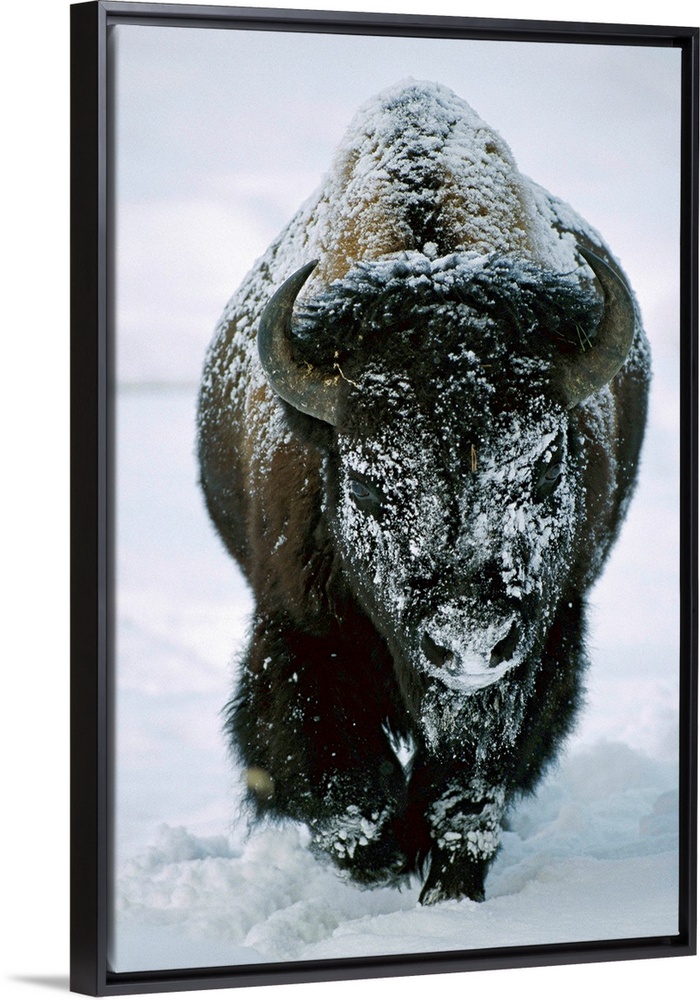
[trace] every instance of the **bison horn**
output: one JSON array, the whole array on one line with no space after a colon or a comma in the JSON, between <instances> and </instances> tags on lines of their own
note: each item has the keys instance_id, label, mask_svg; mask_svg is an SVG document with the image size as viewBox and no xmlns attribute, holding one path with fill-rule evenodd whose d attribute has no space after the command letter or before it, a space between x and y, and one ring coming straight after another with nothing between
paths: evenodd
<instances>
[{"instance_id":1,"label":"bison horn","mask_svg":"<svg viewBox=\"0 0 700 1000\"><path fill-rule=\"evenodd\" d=\"M597 254L585 247L579 246L579 251L591 268L603 289L604 297L603 315L597 329L593 342L572 358L560 359L555 375L555 383L566 401L567 408L572 408L609 382L617 373L625 362L633 341L635 326L635 309L629 290L621 277Z\"/></svg>"},{"instance_id":2,"label":"bison horn","mask_svg":"<svg viewBox=\"0 0 700 1000\"><path fill-rule=\"evenodd\" d=\"M299 362L293 357L290 338L292 313L297 296L319 261L314 260L306 264L285 281L275 292L264 308L259 324L257 340L260 361L271 386L279 396L298 410L332 425L336 425L341 376L324 373L305 362Z\"/></svg>"}]
</instances>

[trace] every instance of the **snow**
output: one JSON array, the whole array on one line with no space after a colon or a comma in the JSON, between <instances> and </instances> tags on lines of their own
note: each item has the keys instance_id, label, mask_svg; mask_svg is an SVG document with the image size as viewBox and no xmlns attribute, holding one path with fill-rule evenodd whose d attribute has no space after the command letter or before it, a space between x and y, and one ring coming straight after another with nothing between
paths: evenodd
<instances>
[{"instance_id":1,"label":"snow","mask_svg":"<svg viewBox=\"0 0 700 1000\"><path fill-rule=\"evenodd\" d=\"M113 963L120 969L274 961L491 947L677 933L674 768L657 764L643 754L611 741L573 753L555 775L544 784L537 798L519 806L488 880L486 902L450 902L428 909L417 905L418 888L362 890L345 883L308 851L303 832L295 827L261 830L245 841L240 830L228 838L197 838L180 828L161 826L153 847L126 864L118 883L119 928Z\"/></svg>"}]
</instances>

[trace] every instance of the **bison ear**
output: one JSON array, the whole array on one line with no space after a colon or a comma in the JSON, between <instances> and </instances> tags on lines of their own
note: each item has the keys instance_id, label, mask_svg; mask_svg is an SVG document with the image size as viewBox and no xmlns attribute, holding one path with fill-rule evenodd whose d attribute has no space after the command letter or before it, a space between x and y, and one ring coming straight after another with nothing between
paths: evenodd
<instances>
[{"instance_id":1,"label":"bison ear","mask_svg":"<svg viewBox=\"0 0 700 1000\"><path fill-rule=\"evenodd\" d=\"M259 357L264 371L271 386L279 396L299 411L332 425L337 425L341 376L325 373L310 364L296 361L292 353L292 317L295 301L304 284L319 262L314 260L301 267L277 289L263 310L259 324L257 340Z\"/></svg>"},{"instance_id":2,"label":"bison ear","mask_svg":"<svg viewBox=\"0 0 700 1000\"><path fill-rule=\"evenodd\" d=\"M589 248L578 246L579 252L590 266L602 288L604 297L603 315L590 345L573 355L559 356L554 366L553 383L558 393L565 401L567 408L571 409L608 383L617 373L625 362L633 342L636 321L635 308L628 286L619 274L601 257Z\"/></svg>"}]
</instances>

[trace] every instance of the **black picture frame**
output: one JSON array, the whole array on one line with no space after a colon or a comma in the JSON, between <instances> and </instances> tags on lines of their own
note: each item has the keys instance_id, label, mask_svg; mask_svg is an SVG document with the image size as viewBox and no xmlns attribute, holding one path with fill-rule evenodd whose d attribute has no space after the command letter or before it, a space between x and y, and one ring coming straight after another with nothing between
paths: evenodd
<instances>
[{"instance_id":1,"label":"black picture frame","mask_svg":"<svg viewBox=\"0 0 700 1000\"><path fill-rule=\"evenodd\" d=\"M697 450L698 28L642 25L581 24L418 15L365 14L118 2L87 2L71 6L71 526L71 990L95 996L342 980L696 955L697 725ZM109 287L112 278L110 169L108 92L111 78L106 36L111 25L201 26L276 31L417 36L545 42L670 47L680 49L682 61L681 127L681 282L679 297L681 339L680 456L680 716L679 932L676 936L476 950L123 973L108 970L112 786L114 621L112 617L114 441L111 413L114 373Z\"/></svg>"}]
</instances>

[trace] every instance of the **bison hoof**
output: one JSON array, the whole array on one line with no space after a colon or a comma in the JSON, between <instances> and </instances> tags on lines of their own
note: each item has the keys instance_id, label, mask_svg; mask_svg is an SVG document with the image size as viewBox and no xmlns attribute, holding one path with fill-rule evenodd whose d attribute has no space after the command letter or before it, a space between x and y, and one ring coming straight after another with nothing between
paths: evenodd
<instances>
[{"instance_id":1,"label":"bison hoof","mask_svg":"<svg viewBox=\"0 0 700 1000\"><path fill-rule=\"evenodd\" d=\"M333 851L326 852L343 875L347 876L359 885L369 886L380 886L397 885L406 879L406 858L390 843L376 843L360 847L351 856Z\"/></svg>"},{"instance_id":2,"label":"bison hoof","mask_svg":"<svg viewBox=\"0 0 700 1000\"><path fill-rule=\"evenodd\" d=\"M314 850L331 858L338 869L357 883L365 885L392 884L400 882L406 875L406 858L398 844L392 824L388 823L383 827L361 820L354 828L350 823L345 822L324 827L320 824L312 828ZM351 807L347 814L356 819L351 812L355 807Z\"/></svg>"},{"instance_id":3,"label":"bison hoof","mask_svg":"<svg viewBox=\"0 0 700 1000\"><path fill-rule=\"evenodd\" d=\"M485 880L489 865L487 861L472 861L462 864L444 865L434 860L419 898L420 905L431 905L448 900L458 900L467 898L477 902L483 902L485 897Z\"/></svg>"}]
</instances>

